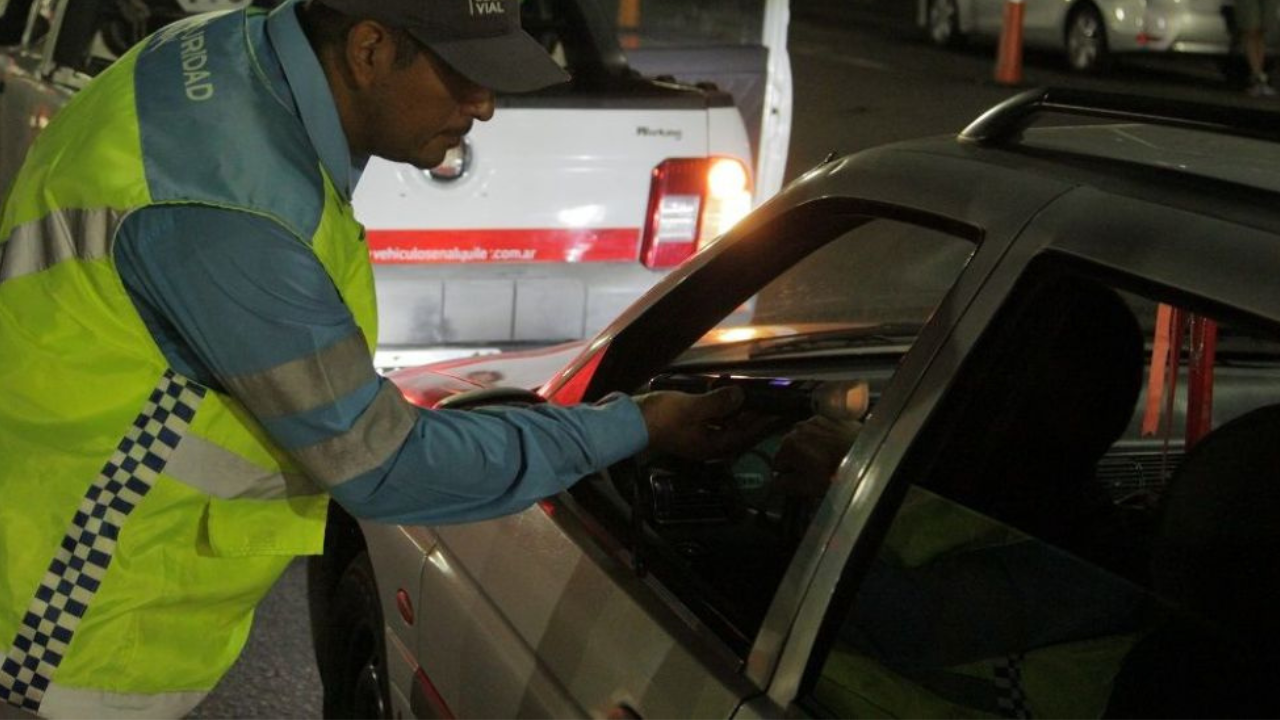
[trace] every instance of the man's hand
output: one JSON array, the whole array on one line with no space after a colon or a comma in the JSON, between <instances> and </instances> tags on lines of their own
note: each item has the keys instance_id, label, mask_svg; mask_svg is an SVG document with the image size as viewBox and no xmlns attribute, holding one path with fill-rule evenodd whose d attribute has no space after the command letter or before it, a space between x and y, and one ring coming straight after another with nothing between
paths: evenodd
<instances>
[{"instance_id":1,"label":"man's hand","mask_svg":"<svg viewBox=\"0 0 1280 720\"><path fill-rule=\"evenodd\" d=\"M742 388L729 386L703 394L691 394L673 391L655 391L634 397L644 418L650 439L649 448L652 452L671 455L690 460L703 460L730 456L742 451L758 440L772 418L739 412L744 399Z\"/></svg>"},{"instance_id":2,"label":"man's hand","mask_svg":"<svg viewBox=\"0 0 1280 720\"><path fill-rule=\"evenodd\" d=\"M835 473L861 428L861 423L854 421L839 422L817 415L797 424L783 437L780 447L773 459L773 468L778 489L787 493L816 498L824 496Z\"/></svg>"}]
</instances>

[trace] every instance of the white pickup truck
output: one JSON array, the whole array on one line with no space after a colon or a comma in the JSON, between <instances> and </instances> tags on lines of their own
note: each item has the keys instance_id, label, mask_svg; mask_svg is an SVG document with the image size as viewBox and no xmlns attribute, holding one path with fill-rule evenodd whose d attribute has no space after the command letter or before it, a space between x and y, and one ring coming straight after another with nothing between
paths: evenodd
<instances>
[{"instance_id":1,"label":"white pickup truck","mask_svg":"<svg viewBox=\"0 0 1280 720\"><path fill-rule=\"evenodd\" d=\"M477 126L464 144L430 172L374 158L359 182L354 199L357 216L366 226L380 302L379 368L387 369L450 357L588 338L670 269L781 187L790 123L790 75L785 51L787 0L522 0L523 24L574 77L570 84L529 95L500 96L494 120ZM0 0L0 165L0 190L7 188L32 139L66 100L132 43L183 14L246 6L251 0ZM646 78L631 66L630 58L662 79Z\"/></svg>"}]
</instances>

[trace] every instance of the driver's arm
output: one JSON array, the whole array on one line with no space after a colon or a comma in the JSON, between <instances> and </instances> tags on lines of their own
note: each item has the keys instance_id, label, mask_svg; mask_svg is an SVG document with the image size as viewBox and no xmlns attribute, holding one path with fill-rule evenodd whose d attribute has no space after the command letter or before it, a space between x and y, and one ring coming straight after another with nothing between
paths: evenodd
<instances>
[{"instance_id":1,"label":"driver's arm","mask_svg":"<svg viewBox=\"0 0 1280 720\"><path fill-rule=\"evenodd\" d=\"M776 488L785 493L819 499L825 495L842 461L863 426L860 422L831 420L819 414L795 424L783 438L772 462Z\"/></svg>"}]
</instances>

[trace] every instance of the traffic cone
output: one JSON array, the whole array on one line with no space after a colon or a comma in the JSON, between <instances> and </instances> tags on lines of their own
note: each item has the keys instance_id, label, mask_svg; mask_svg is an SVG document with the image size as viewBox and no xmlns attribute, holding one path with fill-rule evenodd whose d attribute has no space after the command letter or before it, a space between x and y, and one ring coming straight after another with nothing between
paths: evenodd
<instances>
[{"instance_id":1,"label":"traffic cone","mask_svg":"<svg viewBox=\"0 0 1280 720\"><path fill-rule=\"evenodd\" d=\"M999 44L997 62L994 75L995 82L1003 85L1016 86L1022 82L1022 40L1024 0L1006 0L1004 7L1002 28Z\"/></svg>"},{"instance_id":2,"label":"traffic cone","mask_svg":"<svg viewBox=\"0 0 1280 720\"><path fill-rule=\"evenodd\" d=\"M621 0L618 7L617 24L620 36L620 43L624 49L634 49L638 47L639 43L638 33L641 15L640 0Z\"/></svg>"}]
</instances>

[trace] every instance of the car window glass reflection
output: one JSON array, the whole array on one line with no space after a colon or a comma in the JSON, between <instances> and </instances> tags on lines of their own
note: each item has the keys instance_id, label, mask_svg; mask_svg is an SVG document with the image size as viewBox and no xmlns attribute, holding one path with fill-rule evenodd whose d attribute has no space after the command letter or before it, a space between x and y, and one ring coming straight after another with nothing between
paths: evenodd
<instances>
[{"instance_id":1,"label":"car window glass reflection","mask_svg":"<svg viewBox=\"0 0 1280 720\"><path fill-rule=\"evenodd\" d=\"M1272 336L1228 324L1211 370L1215 392L1212 429L1183 458L1187 400L1187 359L1152 383L1153 320L1135 315L1155 310L1155 302L1085 278L1062 274L1034 275L1016 289L964 366L899 471L911 484L878 552L847 601L833 608L826 654L802 702L815 715L826 717L1126 717L1265 716L1275 713L1268 680L1280 623L1262 620L1260 608L1280 597L1280 577L1269 557L1280 545L1280 532L1266 519L1280 509L1274 444L1280 437L1280 386ZM1161 458L1158 473L1141 472L1153 456ZM1191 358L1174 346L1170 356Z\"/></svg>"}]
</instances>

